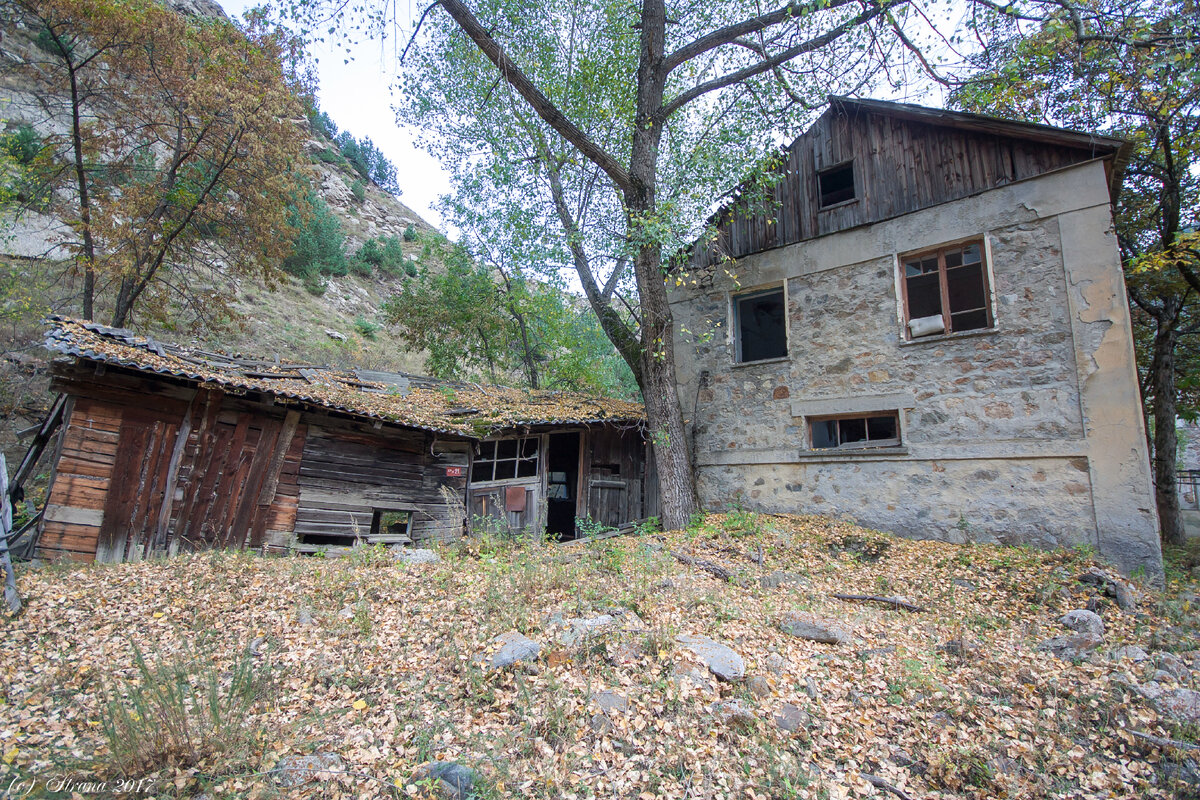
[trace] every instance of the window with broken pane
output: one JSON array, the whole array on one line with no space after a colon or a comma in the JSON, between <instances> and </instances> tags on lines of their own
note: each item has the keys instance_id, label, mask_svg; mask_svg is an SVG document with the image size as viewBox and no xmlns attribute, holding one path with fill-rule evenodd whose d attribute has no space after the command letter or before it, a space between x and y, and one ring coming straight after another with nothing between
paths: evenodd
<instances>
[{"instance_id":1,"label":"window with broken pane","mask_svg":"<svg viewBox=\"0 0 1200 800\"><path fill-rule=\"evenodd\" d=\"M896 446L900 444L900 433L898 412L890 411L863 415L858 415L811 419L810 424L811 449L854 448Z\"/></svg>"},{"instance_id":2,"label":"window with broken pane","mask_svg":"<svg viewBox=\"0 0 1200 800\"><path fill-rule=\"evenodd\" d=\"M973 241L906 256L901 259L904 276L905 321L909 338L987 328L992 324L986 263L982 241Z\"/></svg>"},{"instance_id":3,"label":"window with broken pane","mask_svg":"<svg viewBox=\"0 0 1200 800\"><path fill-rule=\"evenodd\" d=\"M783 287L737 296L734 300L736 359L739 363L785 357L787 353L786 316L786 306Z\"/></svg>"},{"instance_id":4,"label":"window with broken pane","mask_svg":"<svg viewBox=\"0 0 1200 800\"><path fill-rule=\"evenodd\" d=\"M475 457L472 476L472 482L497 481L536 477L538 473L539 443L538 437L522 437L480 442L478 453Z\"/></svg>"}]
</instances>

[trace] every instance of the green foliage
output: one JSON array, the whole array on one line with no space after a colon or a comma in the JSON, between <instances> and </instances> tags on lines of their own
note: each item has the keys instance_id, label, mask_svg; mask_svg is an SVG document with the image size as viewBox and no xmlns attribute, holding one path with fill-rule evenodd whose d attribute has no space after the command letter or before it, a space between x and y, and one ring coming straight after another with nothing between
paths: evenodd
<instances>
[{"instance_id":1,"label":"green foliage","mask_svg":"<svg viewBox=\"0 0 1200 800\"><path fill-rule=\"evenodd\" d=\"M288 211L289 219L298 231L292 242L291 252L283 261L283 270L300 278L304 283L305 287L318 294L323 291L325 276L338 276L347 274L348 266L344 251L344 236L340 222L319 195L309 190L302 201L302 205L290 205Z\"/></svg>"},{"instance_id":2,"label":"green foliage","mask_svg":"<svg viewBox=\"0 0 1200 800\"><path fill-rule=\"evenodd\" d=\"M266 695L271 683L270 670L247 649L234 664L226 668L204 654L186 649L174 661L148 660L137 646L133 644L133 664L137 673L134 681L118 681L106 686L100 720L108 746L107 761L116 774L135 778L169 766L184 769L218 755L226 770L248 756L256 734L255 707Z\"/></svg>"},{"instance_id":3,"label":"green foliage","mask_svg":"<svg viewBox=\"0 0 1200 800\"><path fill-rule=\"evenodd\" d=\"M325 148L322 150L317 152L315 157L319 161L326 163L338 164L346 162L341 156L341 155L331 148Z\"/></svg>"},{"instance_id":4,"label":"green foliage","mask_svg":"<svg viewBox=\"0 0 1200 800\"><path fill-rule=\"evenodd\" d=\"M10 157L18 165L25 167L31 166L42 152L45 146L43 140L31 126L23 124L0 136L0 149Z\"/></svg>"},{"instance_id":5,"label":"green foliage","mask_svg":"<svg viewBox=\"0 0 1200 800\"><path fill-rule=\"evenodd\" d=\"M351 184L351 192L356 201L361 204L365 201L366 195L366 184L364 180L358 179Z\"/></svg>"},{"instance_id":6,"label":"green foliage","mask_svg":"<svg viewBox=\"0 0 1200 800\"><path fill-rule=\"evenodd\" d=\"M403 233L403 240L406 242L414 242L418 241L418 234L414 225L409 224L405 229Z\"/></svg>"},{"instance_id":7,"label":"green foliage","mask_svg":"<svg viewBox=\"0 0 1200 800\"><path fill-rule=\"evenodd\" d=\"M390 276L397 277L404 275L415 277L418 273L417 267L405 257L400 237L390 235L365 240L352 259L352 270L354 262L359 262ZM370 275L370 269L366 269L366 274Z\"/></svg>"},{"instance_id":8,"label":"green foliage","mask_svg":"<svg viewBox=\"0 0 1200 800\"><path fill-rule=\"evenodd\" d=\"M359 316L355 320L353 324L354 330L366 339L374 340L383 326Z\"/></svg>"}]
</instances>

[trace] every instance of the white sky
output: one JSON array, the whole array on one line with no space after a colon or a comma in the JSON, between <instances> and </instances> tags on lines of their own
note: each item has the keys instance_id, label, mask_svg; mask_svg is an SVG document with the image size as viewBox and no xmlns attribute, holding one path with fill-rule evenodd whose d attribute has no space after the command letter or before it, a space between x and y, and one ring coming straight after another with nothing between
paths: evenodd
<instances>
[{"instance_id":1,"label":"white sky","mask_svg":"<svg viewBox=\"0 0 1200 800\"><path fill-rule=\"evenodd\" d=\"M416 146L416 131L396 124L391 89L397 68L391 41L382 47L378 42L367 42L357 47L354 60L344 64L347 57L336 45L310 45L310 53L316 62L319 81L319 103L323 111L329 114L341 130L347 130L357 138L367 136L397 167L399 185L402 190L400 200L437 228L449 234L440 215L432 209L439 196L450 191L449 179L437 161ZM239 19L246 9L259 4L253 0L217 0L229 16ZM412 0L396 0L396 12L401 15L412 15Z\"/></svg>"}]
</instances>

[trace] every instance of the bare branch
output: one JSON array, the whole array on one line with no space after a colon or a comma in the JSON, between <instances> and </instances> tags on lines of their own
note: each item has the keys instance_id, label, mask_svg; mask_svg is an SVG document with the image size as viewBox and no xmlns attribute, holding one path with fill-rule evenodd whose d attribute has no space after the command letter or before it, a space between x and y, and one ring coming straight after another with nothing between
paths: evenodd
<instances>
[{"instance_id":1,"label":"bare branch","mask_svg":"<svg viewBox=\"0 0 1200 800\"><path fill-rule=\"evenodd\" d=\"M463 30L500 71L504 78L525 100L536 113L553 129L605 172L622 191L629 191L632 187L628 172L616 159L597 144L564 115L560 109L536 87L532 81L508 56L504 49L484 27L467 6L459 0L440 0L440 3Z\"/></svg>"},{"instance_id":2,"label":"bare branch","mask_svg":"<svg viewBox=\"0 0 1200 800\"><path fill-rule=\"evenodd\" d=\"M779 53L756 64L697 85L677 96L663 107L657 115L660 122L688 103L708 93L730 86L771 70L803 54L817 50L830 44L851 30L864 24L893 8L906 4L911 0L888 0L883 3L872 7L845 21L821 35Z\"/></svg>"}]
</instances>

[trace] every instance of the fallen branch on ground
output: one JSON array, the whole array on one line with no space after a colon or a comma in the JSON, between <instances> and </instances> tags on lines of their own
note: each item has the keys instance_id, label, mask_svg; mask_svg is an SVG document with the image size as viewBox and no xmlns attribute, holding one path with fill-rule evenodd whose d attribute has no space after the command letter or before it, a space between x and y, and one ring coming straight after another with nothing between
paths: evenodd
<instances>
[{"instance_id":1,"label":"fallen branch on ground","mask_svg":"<svg viewBox=\"0 0 1200 800\"><path fill-rule=\"evenodd\" d=\"M687 565L696 567L705 571L711 574L718 579L728 582L732 579L733 573L729 570L713 562L693 557L675 550L671 550L670 553L675 559Z\"/></svg>"},{"instance_id":2,"label":"fallen branch on ground","mask_svg":"<svg viewBox=\"0 0 1200 800\"><path fill-rule=\"evenodd\" d=\"M898 787L882 778L869 774L860 772L859 775L864 779L876 787L890 792L894 794L902 800L914 800L911 796Z\"/></svg>"},{"instance_id":3,"label":"fallen branch on ground","mask_svg":"<svg viewBox=\"0 0 1200 800\"><path fill-rule=\"evenodd\" d=\"M1193 752L1200 751L1200 745L1141 732L1131 730L1127 732L1133 736L1160 747L1168 747Z\"/></svg>"},{"instance_id":4,"label":"fallen branch on ground","mask_svg":"<svg viewBox=\"0 0 1200 800\"><path fill-rule=\"evenodd\" d=\"M848 594L835 593L830 596L839 599L851 601L874 602L885 604L900 609L912 612L925 612L929 609L917 605L897 597L885 597L881 596Z\"/></svg>"}]
</instances>

